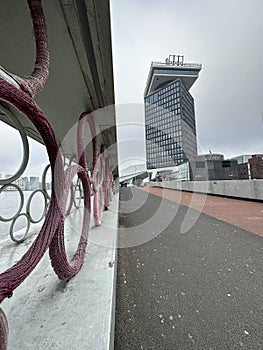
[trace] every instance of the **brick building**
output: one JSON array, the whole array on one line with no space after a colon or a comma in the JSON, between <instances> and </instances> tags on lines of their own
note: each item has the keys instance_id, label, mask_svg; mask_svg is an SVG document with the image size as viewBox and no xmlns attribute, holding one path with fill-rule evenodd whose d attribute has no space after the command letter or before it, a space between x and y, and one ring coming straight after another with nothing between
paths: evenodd
<instances>
[{"instance_id":1,"label":"brick building","mask_svg":"<svg viewBox=\"0 0 263 350\"><path fill-rule=\"evenodd\" d=\"M257 155L252 155L252 158L249 159L248 162L250 170L251 178L252 179L263 179L263 154L255 154Z\"/></svg>"},{"instance_id":2,"label":"brick building","mask_svg":"<svg viewBox=\"0 0 263 350\"><path fill-rule=\"evenodd\" d=\"M238 167L239 179L249 179L250 177L249 169L248 164L249 163L240 163L242 164L238 164Z\"/></svg>"}]
</instances>

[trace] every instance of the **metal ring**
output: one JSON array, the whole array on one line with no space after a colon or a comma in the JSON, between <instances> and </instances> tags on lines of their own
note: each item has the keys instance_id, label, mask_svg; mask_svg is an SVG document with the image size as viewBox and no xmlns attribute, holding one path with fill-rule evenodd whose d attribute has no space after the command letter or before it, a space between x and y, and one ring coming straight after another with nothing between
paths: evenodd
<instances>
[{"instance_id":1,"label":"metal ring","mask_svg":"<svg viewBox=\"0 0 263 350\"><path fill-rule=\"evenodd\" d=\"M83 194L81 193L83 193L80 179L78 178L76 185L75 184L74 189L73 200L75 208L78 209L80 208L82 196ZM79 192L78 205L76 202L76 196L75 196L77 188L79 188Z\"/></svg>"},{"instance_id":2,"label":"metal ring","mask_svg":"<svg viewBox=\"0 0 263 350\"><path fill-rule=\"evenodd\" d=\"M6 184L0 188L0 195L6 188L10 187L14 187L18 192L20 196L20 205L17 211L13 216L9 218L5 218L0 215L0 221L7 222L16 219L19 215L23 207L24 203L24 195L21 188L18 185L14 184Z\"/></svg>"},{"instance_id":3,"label":"metal ring","mask_svg":"<svg viewBox=\"0 0 263 350\"><path fill-rule=\"evenodd\" d=\"M46 179L47 171L49 170L50 166L50 164L48 164L45 168L42 175L42 189L44 192L47 198L50 200L51 197L50 196L47 191L46 186Z\"/></svg>"},{"instance_id":4,"label":"metal ring","mask_svg":"<svg viewBox=\"0 0 263 350\"><path fill-rule=\"evenodd\" d=\"M1 110L3 110L6 116L14 123L16 128L19 132L22 140L23 148L23 158L20 167L15 174L8 178L2 179L0 179L0 185L5 185L10 183L16 180L22 175L25 170L28 163L29 155L29 147L27 137L24 129L21 123L17 117L10 112L7 108L2 105L1 106Z\"/></svg>"},{"instance_id":5,"label":"metal ring","mask_svg":"<svg viewBox=\"0 0 263 350\"><path fill-rule=\"evenodd\" d=\"M34 223L38 223L43 219L46 214L47 210L47 198L46 194L43 190L39 189L37 189L32 193L28 199L28 201L26 207L26 212L30 220L30 222ZM30 211L30 206L34 195L39 192L42 193L44 198L45 204L43 212L40 218L36 220L33 219L31 214Z\"/></svg>"},{"instance_id":6,"label":"metal ring","mask_svg":"<svg viewBox=\"0 0 263 350\"><path fill-rule=\"evenodd\" d=\"M25 213L21 213L13 220L10 226L10 231L9 231L11 239L15 242L18 243L23 242L29 230L30 224L30 220L27 214ZM22 216L25 216L27 219L27 225L26 230L22 238L18 239L14 236L14 232L13 231L14 225L18 218Z\"/></svg>"}]
</instances>

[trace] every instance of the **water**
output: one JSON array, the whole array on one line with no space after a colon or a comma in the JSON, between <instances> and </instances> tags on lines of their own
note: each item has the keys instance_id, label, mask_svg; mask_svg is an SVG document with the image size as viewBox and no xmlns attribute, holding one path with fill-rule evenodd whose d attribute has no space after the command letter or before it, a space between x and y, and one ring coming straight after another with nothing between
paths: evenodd
<instances>
[{"instance_id":1,"label":"water","mask_svg":"<svg viewBox=\"0 0 263 350\"><path fill-rule=\"evenodd\" d=\"M0 195L0 216L6 219L8 219L15 215L19 207L21 202L20 197L18 191L3 191ZM30 213L33 219L37 221L41 216L45 208L45 203L43 195L40 191L34 194L34 195L31 201L30 208ZM8 237L9 237L9 232L12 221L4 222L0 220L0 241ZM17 220L14 226L14 232L25 229L27 225L27 221L25 216L20 216ZM34 191L23 191L22 194L24 198L24 203L22 208L21 213L26 213L26 206L30 197ZM39 224L32 224L31 222L29 233L37 226L39 227Z\"/></svg>"}]
</instances>

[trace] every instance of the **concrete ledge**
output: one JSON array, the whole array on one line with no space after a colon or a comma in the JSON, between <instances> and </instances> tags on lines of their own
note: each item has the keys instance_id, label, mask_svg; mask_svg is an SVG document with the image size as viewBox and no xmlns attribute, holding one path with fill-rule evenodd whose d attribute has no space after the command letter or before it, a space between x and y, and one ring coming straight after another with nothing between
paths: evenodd
<instances>
[{"instance_id":1,"label":"concrete ledge","mask_svg":"<svg viewBox=\"0 0 263 350\"><path fill-rule=\"evenodd\" d=\"M9 350L20 350L53 349L59 350L72 349L97 349L104 350L113 348L115 309L116 254L118 218L118 195L115 195L108 211L103 213L103 223L101 227L95 227L92 220L87 253L84 265L78 275L68 282L59 281L51 266L48 253L46 253L42 260L30 276L16 289L12 298L4 301L1 305L7 316L10 330L9 345ZM14 263L27 249L36 236L32 236L22 244L17 245L10 241L0 242L0 260L1 272ZM77 244L81 227L81 210L75 210L68 219L66 225L66 248L69 255L73 253Z\"/></svg>"},{"instance_id":2,"label":"concrete ledge","mask_svg":"<svg viewBox=\"0 0 263 350\"><path fill-rule=\"evenodd\" d=\"M216 180L214 181L174 181L152 182L149 183L149 186L161 187L185 191L203 193L222 196L233 197L245 199L263 201L263 180Z\"/></svg>"}]
</instances>

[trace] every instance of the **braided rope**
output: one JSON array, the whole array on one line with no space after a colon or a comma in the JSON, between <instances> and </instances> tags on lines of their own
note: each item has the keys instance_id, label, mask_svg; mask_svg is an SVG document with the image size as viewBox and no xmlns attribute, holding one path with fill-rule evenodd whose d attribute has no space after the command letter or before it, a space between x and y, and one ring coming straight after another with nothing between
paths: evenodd
<instances>
[{"instance_id":1,"label":"braided rope","mask_svg":"<svg viewBox=\"0 0 263 350\"><path fill-rule=\"evenodd\" d=\"M0 304L6 297L11 297L13 292L28 276L36 266L48 248L53 268L60 279L67 280L73 277L79 270L82 267L86 249L90 222L90 181L87 172L87 167L86 158L83 157L83 139L85 132L85 128L82 123L83 117L80 120L78 132L81 136L78 140L78 149L81 155L79 165L71 165L64 171L63 157L54 133L44 114L35 102L28 94L23 91L18 89L6 81L0 78L0 98L14 106L32 122L40 134L46 146L51 168L52 180L52 191L49 208L43 225L36 239L29 249L16 264L7 270L0 274ZM72 180L76 174L82 183L84 195L84 204L85 208L80 239L77 249L71 261L68 261L64 243L64 224L67 198ZM100 224L103 210L104 199L111 185L109 165L108 160L101 153L98 157L97 151L96 138L93 136L93 161L94 167L92 173L92 178L94 193L94 216L96 225ZM1 334L8 334L6 327L7 323L3 321L3 311L0 314L0 330ZM90 124L95 126L93 118L89 117ZM92 136L96 127L91 127ZM83 130L79 129L82 124Z\"/></svg>"},{"instance_id":2,"label":"braided rope","mask_svg":"<svg viewBox=\"0 0 263 350\"><path fill-rule=\"evenodd\" d=\"M27 92L30 96L34 96L43 88L46 81L48 77L49 71L49 52L47 30L43 9L41 4L41 0L28 0L28 3L30 10L33 24L35 40L36 52L36 58L33 71L30 77L22 78L12 74L12 77L18 82L21 87L23 91Z\"/></svg>"},{"instance_id":3,"label":"braided rope","mask_svg":"<svg viewBox=\"0 0 263 350\"><path fill-rule=\"evenodd\" d=\"M79 270L83 263L86 250L90 220L90 182L87 174L86 167L79 165L69 166L64 174L63 169L63 160L54 134L50 126L43 113L31 98L22 91L18 90L10 84L0 79L0 98L10 103L18 109L32 121L41 135L46 145L52 171L52 192L49 209L43 226L36 240L23 257L12 267L0 275L0 302L7 297L11 297L13 292L33 270L44 254L48 247L52 265L54 270L60 279L67 280L74 276ZM71 261L68 261L64 243L64 222L67 198L72 180L76 173L82 183L84 195L84 203L85 209L80 240L76 251ZM104 196L108 196L109 184L111 185L111 180L108 160L101 153L98 158L94 153L93 157L96 161L93 173L93 180L96 190L94 193L94 216L96 224L101 224L102 208L104 201ZM5 341L2 342L3 346L7 346L7 336L8 332L7 321L2 311L0 314L0 334ZM81 162L85 165L87 160L82 157ZM8 347L2 347L0 350L5 349Z\"/></svg>"},{"instance_id":4,"label":"braided rope","mask_svg":"<svg viewBox=\"0 0 263 350\"><path fill-rule=\"evenodd\" d=\"M64 171L63 157L55 135L45 115L32 98L38 92L42 89L48 77L49 65L49 54L47 32L44 15L40 0L28 0L30 10L34 28L36 47L36 59L33 72L29 78L22 78L12 75L15 80L20 84L21 90L4 80L0 78L0 98L15 107L33 123L41 136L46 147L50 163L52 178L52 191L49 208L43 225L35 241L21 259L10 268L0 274L0 303L6 298L12 296L13 292L29 275L39 262L48 248L53 268L60 279L67 280L71 278L79 271L83 264L88 238L91 206L90 201L90 183L92 182L94 194L94 216L96 225L101 223L102 207L106 194L108 204L108 180L103 179L110 177L109 168L102 153L98 157L95 122L92 116L86 112L81 115L78 126L78 151L79 165L70 165L68 169ZM84 212L81 235L77 249L72 259L68 262L64 241L64 224L67 198L73 178L76 174L82 183L84 198ZM93 153L92 174L91 181L88 176L84 142L86 120L88 122L92 136ZM4 313L0 307L0 350L6 350L8 341L8 323Z\"/></svg>"},{"instance_id":5,"label":"braided rope","mask_svg":"<svg viewBox=\"0 0 263 350\"><path fill-rule=\"evenodd\" d=\"M94 169L96 165L98 157L98 151L96 135L96 129L94 120L93 116L89 113L87 112L83 112L80 117L79 119L77 133L77 141L78 139L77 147L79 163L83 168L87 170L88 168L86 160L85 149L85 147L86 123L87 125L88 122L91 133L92 140L93 158L92 165L92 169Z\"/></svg>"},{"instance_id":6,"label":"braided rope","mask_svg":"<svg viewBox=\"0 0 263 350\"><path fill-rule=\"evenodd\" d=\"M52 192L49 208L43 225L35 241L29 249L19 261L9 269L0 274L0 303L7 297L11 297L13 292L25 279L33 270L49 247L52 266L60 279L67 280L74 276L79 270L83 263L87 242L90 219L90 181L87 174L87 164L84 149L84 141L85 127L82 122L88 121L91 130L93 149L93 157L92 180L94 195L94 217L96 225L100 225L102 215L105 192L103 186L105 167L105 158L101 153L98 157L95 123L93 117L86 112L81 115L78 127L78 144L79 166L71 166L64 174L64 167L62 155L54 133L44 114L27 92L18 89L0 77L0 98L14 106L23 114L30 119L37 129L41 136L46 146L51 168L52 178ZM67 197L72 179L77 173L82 183L84 194L84 204L86 209L84 214L82 230L80 240L75 254L70 262L68 261L64 244L64 222L66 203ZM0 325L0 329L2 337L6 337L8 333L6 320L2 311L0 317L1 321ZM7 340L2 342L7 344Z\"/></svg>"},{"instance_id":7,"label":"braided rope","mask_svg":"<svg viewBox=\"0 0 263 350\"><path fill-rule=\"evenodd\" d=\"M7 350L8 344L8 325L6 317L2 309L0 307L0 350Z\"/></svg>"},{"instance_id":8,"label":"braided rope","mask_svg":"<svg viewBox=\"0 0 263 350\"><path fill-rule=\"evenodd\" d=\"M23 79L14 75L11 76L20 84L21 88L31 96L33 96L42 89L47 79L49 71L49 53L47 31L44 14L41 4L41 0L28 0L28 4L31 12L31 16L33 23L36 47L36 59L33 72L30 77ZM0 308L0 350L6 350L8 341L8 324L5 316L2 310ZM9 289L2 288L4 289L0 295L0 304L5 296L11 297L14 286L11 283L8 282L9 278L8 274L4 276L2 283L2 287L7 283ZM5 84L3 86L3 94L6 95ZM51 215L51 209L47 216L48 219Z\"/></svg>"},{"instance_id":9,"label":"braided rope","mask_svg":"<svg viewBox=\"0 0 263 350\"><path fill-rule=\"evenodd\" d=\"M0 78L0 98L16 107L20 112L30 119L37 129L41 136L46 146L52 172L52 191L49 208L43 225L36 239L29 249L16 264L7 270L0 274L0 304L6 297L11 297L13 292L25 279L34 269L48 248L50 246L50 255L53 267L59 278L64 280L73 277L79 270L82 266L87 242L89 228L90 206L90 183L87 173L83 167L79 166L71 166L64 172L63 160L59 145L52 129L44 114L31 97L23 91L18 89L4 80ZM84 192L84 202L85 208L84 213L83 226L79 243L75 254L70 263L67 259L64 247L64 225L66 205L67 198L71 182L76 173L81 180ZM0 330L3 334L7 334L7 331Z\"/></svg>"},{"instance_id":10,"label":"braided rope","mask_svg":"<svg viewBox=\"0 0 263 350\"><path fill-rule=\"evenodd\" d=\"M49 250L52 265L55 272L56 272L60 279L64 280L68 280L78 272L83 264L88 238L88 231L90 224L90 213L91 209L90 198L90 182L88 178L86 170L82 167L78 165L70 166L66 171L65 178L66 176L66 187L64 190L66 194L69 192L69 189L74 176L77 174L82 183L83 188L84 200L84 207L85 207L82 226L82 230L78 247L70 262L68 261L64 243L64 221L58 228L55 233L50 245ZM67 198L67 195L64 196Z\"/></svg>"},{"instance_id":11,"label":"braided rope","mask_svg":"<svg viewBox=\"0 0 263 350\"><path fill-rule=\"evenodd\" d=\"M88 122L90 128L92 140L93 156L92 168L91 175L91 179L92 187L94 195L93 200L93 214L96 227L97 226L101 225L102 219L102 215L104 203L104 199L106 194L104 190L103 184L105 175L105 158L102 153L98 156L98 150L96 134L96 129L94 119L92 115L88 113L83 113L80 117L78 128L78 154L79 164L86 169L88 168L86 163L85 150L85 144L86 126Z\"/></svg>"},{"instance_id":12,"label":"braided rope","mask_svg":"<svg viewBox=\"0 0 263 350\"><path fill-rule=\"evenodd\" d=\"M9 269L0 275L0 302L10 293L9 290L14 290L29 274L34 268L50 244L54 235L56 230L63 225L64 219L64 214L69 185L66 181L68 180L64 173L62 156L54 133L44 115L44 114L32 99L22 91L17 89L5 81L0 78L0 98L16 107L19 111L30 119L36 127L40 134L46 146L52 171L52 192L49 209L43 226L36 240L19 262Z\"/></svg>"}]
</instances>

